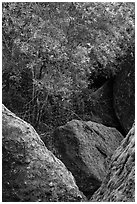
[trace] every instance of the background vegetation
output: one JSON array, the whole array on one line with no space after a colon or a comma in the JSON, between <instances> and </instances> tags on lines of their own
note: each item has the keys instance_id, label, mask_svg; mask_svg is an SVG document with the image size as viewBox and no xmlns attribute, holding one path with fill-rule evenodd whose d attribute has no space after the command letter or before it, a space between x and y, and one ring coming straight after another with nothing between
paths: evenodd
<instances>
[{"instance_id":1,"label":"background vegetation","mask_svg":"<svg viewBox=\"0 0 137 204\"><path fill-rule=\"evenodd\" d=\"M75 118L89 119L88 114L85 110L85 97L90 93L98 88L107 80L115 76L120 70L121 64L126 60L130 60L134 59L134 47L135 5L133 2L118 3L88 2L49 2L30 2L28 3L14 2L12 3L3 3L2 29L2 45L3 63L2 75L3 103L12 111L25 120L32 124L39 133L50 131L56 127L63 124L68 121Z\"/></svg>"}]
</instances>

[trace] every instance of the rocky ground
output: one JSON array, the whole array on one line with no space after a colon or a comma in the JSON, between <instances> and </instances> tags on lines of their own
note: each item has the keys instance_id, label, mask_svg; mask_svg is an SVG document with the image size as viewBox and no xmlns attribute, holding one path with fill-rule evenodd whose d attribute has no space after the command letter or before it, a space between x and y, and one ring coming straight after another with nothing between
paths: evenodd
<instances>
[{"instance_id":1,"label":"rocky ground","mask_svg":"<svg viewBox=\"0 0 137 204\"><path fill-rule=\"evenodd\" d=\"M93 202L97 201L102 202L116 202L135 202L135 142L134 111L135 107L134 94L134 71L132 66L127 69L123 69L119 75L115 79L111 88L112 91L108 91L110 81L90 96L91 109L93 108L94 116L100 119L100 123L91 117L91 121L73 120L59 127L50 135L54 148L50 148L46 142L46 138L39 136L32 126L18 117L4 106L2 112L3 116L2 121L2 140L3 156L2 160L3 176L2 182L3 198L3 202L66 202L84 202L88 201Z\"/></svg>"}]
</instances>

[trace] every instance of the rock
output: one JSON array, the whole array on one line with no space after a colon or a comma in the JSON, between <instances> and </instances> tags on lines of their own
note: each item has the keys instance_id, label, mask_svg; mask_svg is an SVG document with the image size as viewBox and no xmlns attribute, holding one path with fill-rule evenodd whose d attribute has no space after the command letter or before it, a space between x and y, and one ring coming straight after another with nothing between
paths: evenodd
<instances>
[{"instance_id":1,"label":"rock","mask_svg":"<svg viewBox=\"0 0 137 204\"><path fill-rule=\"evenodd\" d=\"M98 124L94 122L86 122L77 120L73 120L64 125L57 128L53 134L53 139L56 151L56 155L60 158L69 170L71 171L75 178L77 184L82 192L87 196L93 194L100 186L103 179L107 172L107 160L112 154L115 149L119 146L121 141L124 137L114 128L110 128L105 126L101 124Z\"/></svg>"},{"instance_id":2,"label":"rock","mask_svg":"<svg viewBox=\"0 0 137 204\"><path fill-rule=\"evenodd\" d=\"M126 137L122 142L120 146L115 150L114 154L111 159L111 163L110 164L108 173L100 188L97 190L90 200L92 202L135 202L135 130L134 125Z\"/></svg>"},{"instance_id":3,"label":"rock","mask_svg":"<svg viewBox=\"0 0 137 204\"><path fill-rule=\"evenodd\" d=\"M122 131L121 126L116 116L113 106L113 80L109 80L102 86L94 92L90 93L89 94L88 101L86 104L87 110L84 110L88 112L89 112L91 116L90 120L99 123L101 123L106 126L111 127L115 127L122 133L123 133L123 129ZM86 96L85 97L86 99Z\"/></svg>"},{"instance_id":4,"label":"rock","mask_svg":"<svg viewBox=\"0 0 137 204\"><path fill-rule=\"evenodd\" d=\"M123 68L116 78L114 82L114 89L113 93L114 103L114 107L117 118L118 118L121 125L125 131L126 135L131 128L135 118L135 65L133 64L128 64L128 62L126 66L123 66Z\"/></svg>"},{"instance_id":5,"label":"rock","mask_svg":"<svg viewBox=\"0 0 137 204\"><path fill-rule=\"evenodd\" d=\"M3 106L3 118L2 125L3 129L2 133L3 137L3 172L3 180L2 178L3 186L3 202L32 202L65 201L86 201L85 197L79 190L75 183L74 177L72 175L66 168L63 163L52 154L46 147L32 126L27 123L8 110L7 108Z\"/></svg>"}]
</instances>

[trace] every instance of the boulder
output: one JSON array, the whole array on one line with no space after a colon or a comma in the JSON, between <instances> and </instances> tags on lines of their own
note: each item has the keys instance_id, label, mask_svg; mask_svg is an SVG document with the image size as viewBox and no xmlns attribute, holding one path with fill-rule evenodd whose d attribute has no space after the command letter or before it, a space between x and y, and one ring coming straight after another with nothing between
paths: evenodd
<instances>
[{"instance_id":1,"label":"boulder","mask_svg":"<svg viewBox=\"0 0 137 204\"><path fill-rule=\"evenodd\" d=\"M51 153L46 147L32 126L21 119L11 112L5 107L3 105L2 114L3 112L2 128L3 128L2 132L3 140L2 138L3 156L2 160L3 174L2 184L3 196L3 202L34 202L73 201L85 201L86 199L84 195L80 192L71 173L67 169L64 164Z\"/></svg>"},{"instance_id":2,"label":"boulder","mask_svg":"<svg viewBox=\"0 0 137 204\"><path fill-rule=\"evenodd\" d=\"M128 132L131 128L135 118L135 66L132 62L132 64L127 63L124 67L124 64L123 67L121 71L117 76L114 81L113 100L114 98L114 107L116 115L119 120L119 121L125 132L127 134Z\"/></svg>"},{"instance_id":3,"label":"boulder","mask_svg":"<svg viewBox=\"0 0 137 204\"><path fill-rule=\"evenodd\" d=\"M91 202L135 202L135 130L134 125L126 137L122 142L120 146L116 149L111 159L109 170L101 186L90 199Z\"/></svg>"},{"instance_id":4,"label":"boulder","mask_svg":"<svg viewBox=\"0 0 137 204\"><path fill-rule=\"evenodd\" d=\"M98 123L88 121L88 122L81 121L77 120L72 120L65 125L59 127L54 131L53 136L53 140L56 150L55 154L60 158L66 166L73 174L76 180L76 182L80 189L87 197L92 194L98 189L107 172L107 163L114 150L119 146L121 141L123 137L120 132L119 132L114 128L110 128Z\"/></svg>"},{"instance_id":5,"label":"boulder","mask_svg":"<svg viewBox=\"0 0 137 204\"><path fill-rule=\"evenodd\" d=\"M99 123L101 123L106 126L111 127L116 127L123 135L123 131L119 122L116 116L113 105L113 81L112 79L108 81L98 89L94 92L88 93L88 98L87 102L86 103L86 107L85 112L88 112L90 115L90 120ZM84 98L86 98L87 97L85 94Z\"/></svg>"}]
</instances>

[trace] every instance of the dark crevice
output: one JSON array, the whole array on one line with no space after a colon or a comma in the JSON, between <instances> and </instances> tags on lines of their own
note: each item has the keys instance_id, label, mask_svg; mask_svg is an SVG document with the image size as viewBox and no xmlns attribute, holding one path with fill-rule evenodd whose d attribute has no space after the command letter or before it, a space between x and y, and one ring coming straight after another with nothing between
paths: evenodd
<instances>
[{"instance_id":1,"label":"dark crevice","mask_svg":"<svg viewBox=\"0 0 137 204\"><path fill-rule=\"evenodd\" d=\"M101 154L105 159L107 156L105 152L102 148L97 146L96 144L95 146L97 149Z\"/></svg>"},{"instance_id":2,"label":"dark crevice","mask_svg":"<svg viewBox=\"0 0 137 204\"><path fill-rule=\"evenodd\" d=\"M105 138L102 136L103 135L94 129L94 132L99 136L105 141Z\"/></svg>"}]
</instances>

